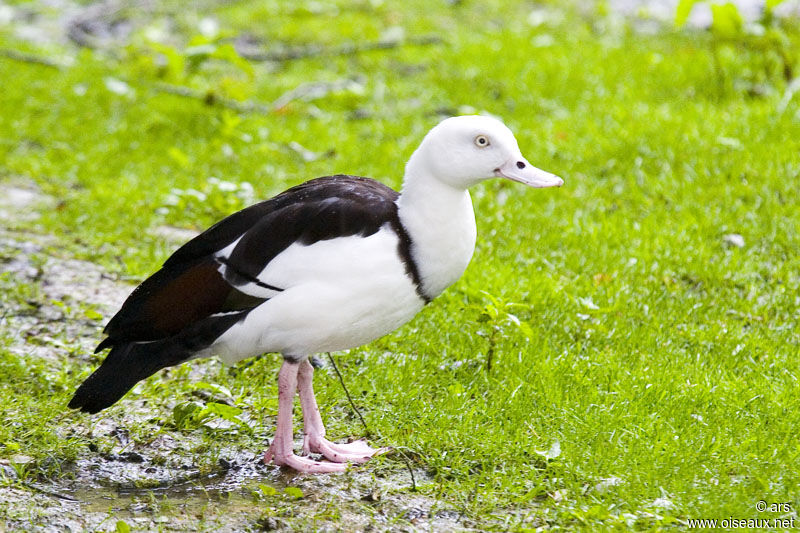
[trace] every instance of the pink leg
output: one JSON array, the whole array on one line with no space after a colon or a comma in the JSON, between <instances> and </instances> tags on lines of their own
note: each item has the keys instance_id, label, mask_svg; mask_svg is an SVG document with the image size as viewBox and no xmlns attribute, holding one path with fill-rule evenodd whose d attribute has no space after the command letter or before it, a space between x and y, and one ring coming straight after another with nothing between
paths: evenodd
<instances>
[{"instance_id":1,"label":"pink leg","mask_svg":"<svg viewBox=\"0 0 800 533\"><path fill-rule=\"evenodd\" d=\"M277 421L274 440L264 456L264 463L267 464L271 461L280 466L287 466L301 472L312 473L343 472L347 467L343 464L318 462L310 459L293 455L293 439L292 416L294 396L297 388L299 364L284 361L278 376L279 400Z\"/></svg>"},{"instance_id":2,"label":"pink leg","mask_svg":"<svg viewBox=\"0 0 800 533\"><path fill-rule=\"evenodd\" d=\"M325 430L314 394L313 387L313 374L314 370L308 359L300 363L297 378L298 388L303 414L305 438L304 436L303 454L320 453L328 460L338 463L352 462L357 463L363 463L375 455L384 452L386 449L374 449L368 446L363 439L349 444L336 444L325 439Z\"/></svg>"}]
</instances>

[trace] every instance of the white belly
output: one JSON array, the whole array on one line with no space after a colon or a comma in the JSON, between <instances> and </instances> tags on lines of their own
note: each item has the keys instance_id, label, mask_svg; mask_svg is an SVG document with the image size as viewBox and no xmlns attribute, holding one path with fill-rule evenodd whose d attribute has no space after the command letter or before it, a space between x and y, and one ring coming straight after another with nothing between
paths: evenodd
<instances>
[{"instance_id":1,"label":"white belly","mask_svg":"<svg viewBox=\"0 0 800 533\"><path fill-rule=\"evenodd\" d=\"M398 254L398 238L391 229L385 227L369 237L354 236L321 241L308 246L295 244L277 256L258 277L261 281L285 289L249 313L245 320L225 332L208 350L219 357L228 363L265 352L277 352L297 356L352 348L364 344L393 331L411 319L424 305Z\"/></svg>"}]
</instances>

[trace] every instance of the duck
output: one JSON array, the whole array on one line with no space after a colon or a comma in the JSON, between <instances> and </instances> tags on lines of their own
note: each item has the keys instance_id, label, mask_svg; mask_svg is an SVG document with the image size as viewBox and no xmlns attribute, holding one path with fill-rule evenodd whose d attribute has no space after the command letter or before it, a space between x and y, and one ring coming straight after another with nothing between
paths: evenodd
<instances>
[{"instance_id":1,"label":"duck","mask_svg":"<svg viewBox=\"0 0 800 533\"><path fill-rule=\"evenodd\" d=\"M313 179L230 215L182 245L154 273L135 288L103 330L106 336L94 351L110 350L100 366L78 387L68 406L93 415L114 404L138 383L161 370L195 359L215 356L227 364L274 352L284 358L278 373L278 407L274 438L264 454L264 462L306 473L337 473L383 452L362 440L343 444L328 440L313 389L314 368L309 359L317 354L351 349L368 343L399 328L463 275L474 253L477 229L469 188L491 178L503 178L536 188L561 187L563 179L533 166L523 157L513 132L497 118L481 115L448 117L432 127L407 162L401 192L370 178L339 174ZM303 443L299 455L294 450L293 412L295 395L299 396L303 422Z\"/></svg>"}]
</instances>

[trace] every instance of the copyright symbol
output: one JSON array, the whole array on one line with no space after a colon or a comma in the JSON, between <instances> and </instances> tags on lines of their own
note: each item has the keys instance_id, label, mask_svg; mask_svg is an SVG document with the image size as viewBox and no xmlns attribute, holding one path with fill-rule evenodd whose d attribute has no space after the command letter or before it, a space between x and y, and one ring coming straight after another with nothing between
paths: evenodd
<instances>
[{"instance_id":1,"label":"copyright symbol","mask_svg":"<svg viewBox=\"0 0 800 533\"><path fill-rule=\"evenodd\" d=\"M758 512L762 512L766 510L767 508L767 504L764 500L760 500L755 504L756 509Z\"/></svg>"}]
</instances>

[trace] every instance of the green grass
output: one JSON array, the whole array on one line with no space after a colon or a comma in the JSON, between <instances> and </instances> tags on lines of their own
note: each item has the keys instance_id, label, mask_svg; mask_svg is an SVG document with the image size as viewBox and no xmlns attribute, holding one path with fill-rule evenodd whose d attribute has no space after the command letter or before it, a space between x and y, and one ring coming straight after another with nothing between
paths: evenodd
<instances>
[{"instance_id":1,"label":"green grass","mask_svg":"<svg viewBox=\"0 0 800 533\"><path fill-rule=\"evenodd\" d=\"M796 203L800 173L800 99L781 106L788 85L770 62L776 53L723 42L699 32L643 34L566 10L536 28L525 22L533 4L465 3L337 3L326 2L290 7L244 3L208 8L228 36L247 31L274 44L335 46L353 40L375 40L391 26L404 26L407 35L441 34L444 43L249 66L211 59L191 68L184 49L197 30L193 15L177 13L172 67L141 31L114 53L82 51L62 70L0 58L4 103L0 118L0 179L29 178L58 200L58 208L43 212L34 229L57 235L67 253L99 263L111 272L138 280L153 272L175 247L152 231L164 224L201 229L249 202L247 185L235 195L209 178L253 186L253 202L310 178L340 172L372 176L399 188L405 161L428 129L447 113L492 112L512 127L528 160L566 178L561 190L536 191L492 181L473 190L479 229L478 249L465 277L399 331L338 359L378 443L402 448L434 480L422 489L486 528L520 528L525 515L553 527L655 527L700 517L778 517L754 510L756 501L800 503L799 389L800 217ZM0 458L25 450L41 464L68 460L85 451L86 437L66 435L65 428L92 424L81 414L60 415L73 389L91 369L84 356L52 363L21 360L0 348L0 417L13 422L0 428ZM235 447L258 449L273 429L278 359L267 358L240 370L209 370L256 422L255 430L221 435L198 427L182 430ZM340 91L267 113L240 112L155 90L163 80L219 96L268 104L301 83L356 78L362 89ZM194 382L186 368L150 378L142 392L156 419L171 420L170 398L189 401ZM320 372L315 386L331 436L362 434L336 379ZM293 141L323 156L307 163L287 145ZM0 29L0 47L31 49L26 45ZM111 79L127 81L131 92L121 95L107 88ZM786 27L787 48L797 49L799 36ZM725 243L725 234L743 235L742 248ZM125 412L130 396L109 412ZM620 478L605 489L595 488L607 478ZM191 188L206 194L204 202L192 197Z\"/></svg>"}]
</instances>

